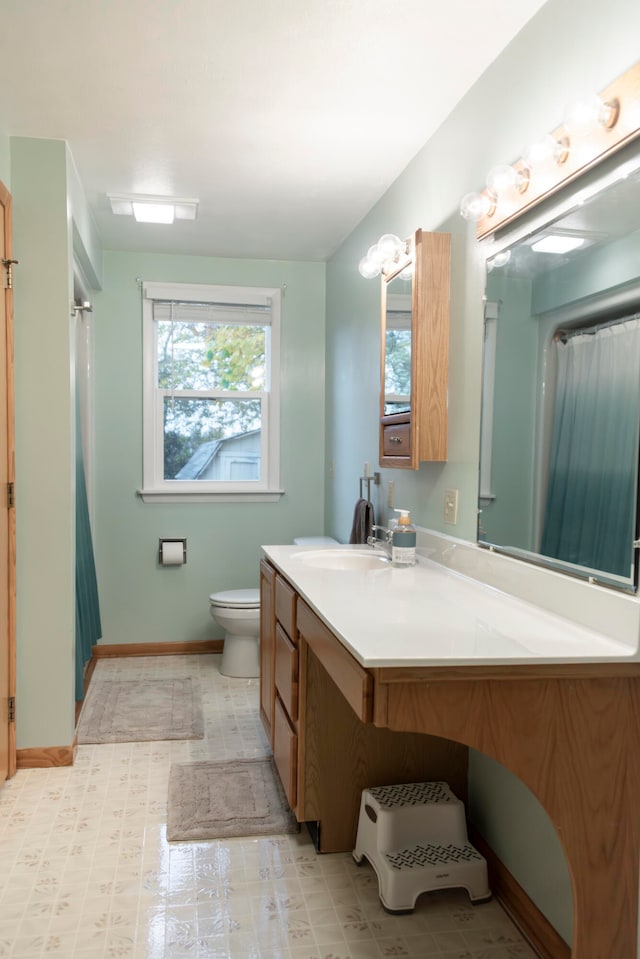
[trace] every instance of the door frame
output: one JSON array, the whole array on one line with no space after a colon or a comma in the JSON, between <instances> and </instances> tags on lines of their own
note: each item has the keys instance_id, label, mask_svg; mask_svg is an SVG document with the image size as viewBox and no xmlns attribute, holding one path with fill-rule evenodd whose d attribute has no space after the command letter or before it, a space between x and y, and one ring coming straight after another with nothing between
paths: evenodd
<instances>
[{"instance_id":1,"label":"door frame","mask_svg":"<svg viewBox=\"0 0 640 959\"><path fill-rule=\"evenodd\" d=\"M7 589L7 604L8 694L15 702L16 690L16 517L15 500L9 498L7 489L6 507L8 511L7 580L0 588ZM6 336L6 399L7 421L6 427L7 445L6 451L0 449L0 454L7 456L7 483L15 485L15 426L14 403L14 335L13 286L5 280L6 271L2 270L3 277ZM13 260L12 234L12 196L4 184L0 180L0 204L4 209L3 260ZM16 718L8 723L8 765L7 778L11 778L16 772Z\"/></svg>"}]
</instances>

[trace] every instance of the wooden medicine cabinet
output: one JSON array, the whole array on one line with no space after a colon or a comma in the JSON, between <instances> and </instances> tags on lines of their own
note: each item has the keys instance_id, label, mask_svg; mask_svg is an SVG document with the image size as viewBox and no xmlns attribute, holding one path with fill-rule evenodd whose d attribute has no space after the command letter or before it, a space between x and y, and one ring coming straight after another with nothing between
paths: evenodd
<instances>
[{"instance_id":1,"label":"wooden medicine cabinet","mask_svg":"<svg viewBox=\"0 0 640 959\"><path fill-rule=\"evenodd\" d=\"M421 462L447 460L447 413L450 273L450 234L428 233L418 229L407 243L407 252L382 279L381 316L382 325L381 352L380 466L393 468L418 469Z\"/></svg>"}]
</instances>

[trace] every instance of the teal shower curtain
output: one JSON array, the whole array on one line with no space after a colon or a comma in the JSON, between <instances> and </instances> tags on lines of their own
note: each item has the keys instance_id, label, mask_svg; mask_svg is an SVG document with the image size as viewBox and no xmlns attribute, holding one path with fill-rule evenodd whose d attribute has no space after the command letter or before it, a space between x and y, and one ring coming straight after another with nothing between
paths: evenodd
<instances>
[{"instance_id":1,"label":"teal shower curtain","mask_svg":"<svg viewBox=\"0 0 640 959\"><path fill-rule=\"evenodd\" d=\"M550 557L624 577L631 576L637 495L638 449L640 421L640 317L634 316L590 331L573 334L557 342L558 374L549 478L541 552Z\"/></svg>"},{"instance_id":2,"label":"teal shower curtain","mask_svg":"<svg viewBox=\"0 0 640 959\"><path fill-rule=\"evenodd\" d=\"M89 515L83 457L79 405L76 410L76 599L75 701L82 700L84 695L84 669L92 655L92 647L102 635L96 573Z\"/></svg>"}]
</instances>

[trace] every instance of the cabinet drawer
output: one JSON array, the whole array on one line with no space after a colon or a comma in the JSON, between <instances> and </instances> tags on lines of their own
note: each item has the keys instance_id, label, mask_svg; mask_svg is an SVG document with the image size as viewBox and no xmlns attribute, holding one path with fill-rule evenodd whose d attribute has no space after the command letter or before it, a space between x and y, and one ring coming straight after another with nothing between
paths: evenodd
<instances>
[{"instance_id":1,"label":"cabinet drawer","mask_svg":"<svg viewBox=\"0 0 640 959\"><path fill-rule=\"evenodd\" d=\"M383 427L383 451L384 455L393 456L409 456L411 452L411 446L410 423L394 425L390 424Z\"/></svg>"},{"instance_id":2,"label":"cabinet drawer","mask_svg":"<svg viewBox=\"0 0 640 959\"><path fill-rule=\"evenodd\" d=\"M274 715L274 735L273 752L275 761L287 799L292 809L295 809L297 798L297 752L298 742L297 735L291 727L285 711L280 700L276 695Z\"/></svg>"},{"instance_id":3,"label":"cabinet drawer","mask_svg":"<svg viewBox=\"0 0 640 959\"><path fill-rule=\"evenodd\" d=\"M302 600L298 605L298 625L300 634L358 717L362 722L371 722L373 713L372 707L373 685L372 677L355 659L334 635Z\"/></svg>"},{"instance_id":4,"label":"cabinet drawer","mask_svg":"<svg viewBox=\"0 0 640 959\"><path fill-rule=\"evenodd\" d=\"M291 642L280 625L276 625L275 660L275 683L277 691L290 718L294 723L298 717L298 650Z\"/></svg>"},{"instance_id":5,"label":"cabinet drawer","mask_svg":"<svg viewBox=\"0 0 640 959\"><path fill-rule=\"evenodd\" d=\"M293 588L283 579L279 576L276 576L275 595L275 609L276 617L293 643L297 643L296 628L296 601L297 595Z\"/></svg>"}]
</instances>

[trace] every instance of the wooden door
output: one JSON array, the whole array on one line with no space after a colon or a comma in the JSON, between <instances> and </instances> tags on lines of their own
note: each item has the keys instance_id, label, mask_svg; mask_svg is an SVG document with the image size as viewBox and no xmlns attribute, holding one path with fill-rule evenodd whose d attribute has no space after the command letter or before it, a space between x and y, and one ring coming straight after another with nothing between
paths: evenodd
<instances>
[{"instance_id":1,"label":"wooden door","mask_svg":"<svg viewBox=\"0 0 640 959\"><path fill-rule=\"evenodd\" d=\"M13 341L12 247L11 236L11 195L0 181L0 258L2 262L0 290L0 784L15 773L16 764L15 709L15 662L15 545L14 470Z\"/></svg>"}]
</instances>

